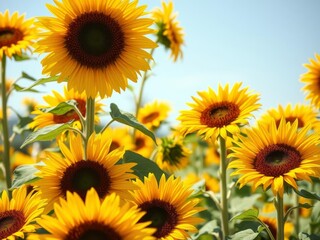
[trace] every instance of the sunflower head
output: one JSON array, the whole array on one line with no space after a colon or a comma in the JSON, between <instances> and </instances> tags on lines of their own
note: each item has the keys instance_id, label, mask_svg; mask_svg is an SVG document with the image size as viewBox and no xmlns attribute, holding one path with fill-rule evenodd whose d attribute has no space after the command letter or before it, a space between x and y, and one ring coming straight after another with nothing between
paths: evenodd
<instances>
[{"instance_id":1,"label":"sunflower head","mask_svg":"<svg viewBox=\"0 0 320 240\"><path fill-rule=\"evenodd\" d=\"M312 103L318 110L320 107L320 56L319 54L315 54L315 59L311 59L308 61L311 61L303 66L307 68L307 72L301 75L300 80L300 81L304 83L306 85L301 89L307 93L306 98L306 99L311 101L311 105Z\"/></svg>"},{"instance_id":2,"label":"sunflower head","mask_svg":"<svg viewBox=\"0 0 320 240\"><path fill-rule=\"evenodd\" d=\"M198 92L200 98L193 97L194 102L187 104L193 109L180 111L180 115L178 119L181 123L180 129L182 134L186 135L186 134L195 132L206 140L211 138L214 140L219 136L225 139L230 135L240 132L240 127L248 123L248 118L252 116L252 112L260 107L260 104L258 103L259 97L257 94L249 93L247 88L241 88L242 83L236 83L229 91L229 83L224 88L219 84L218 94L210 88L206 91Z\"/></svg>"},{"instance_id":3,"label":"sunflower head","mask_svg":"<svg viewBox=\"0 0 320 240\"><path fill-rule=\"evenodd\" d=\"M197 207L199 199L195 198L191 198L192 190L183 184L180 178L175 179L173 175L167 179L163 174L159 182L159 184L154 174L150 173L143 181L137 179L135 183L140 189L132 191L133 203L146 213L142 218L140 222L149 222L149 227L156 228L156 232L152 235L158 239L186 239L190 237L189 232L196 232L197 230L196 225L202 222L203 220L193 215L204 209Z\"/></svg>"},{"instance_id":4,"label":"sunflower head","mask_svg":"<svg viewBox=\"0 0 320 240\"><path fill-rule=\"evenodd\" d=\"M31 47L34 42L36 38L37 30L33 24L35 19L31 19L25 20L23 15L19 15L19 12L15 12L10 16L8 9L3 13L0 12L0 60L4 55L10 58L15 54L21 56L24 50L31 50Z\"/></svg>"},{"instance_id":5,"label":"sunflower head","mask_svg":"<svg viewBox=\"0 0 320 240\"><path fill-rule=\"evenodd\" d=\"M176 61L183 56L182 47L184 43L184 34L183 29L180 25L180 23L176 20L177 14L173 12L173 3L174 2L170 1L166 4L163 0L162 5L162 9L158 8L154 9L153 14L156 23L157 29L157 41L161 44L167 49L171 49L171 56L175 62Z\"/></svg>"},{"instance_id":6,"label":"sunflower head","mask_svg":"<svg viewBox=\"0 0 320 240\"><path fill-rule=\"evenodd\" d=\"M47 54L42 61L43 69L43 73L53 76L58 75L59 77L58 82L67 81L69 89L73 88L77 91L81 92L86 91L87 95L93 98L98 94L102 97L110 97L113 91L119 92L127 87L129 79L136 82L139 72L149 70L149 61L153 57L144 49L150 49L154 48L158 45L146 37L147 34L151 34L154 30L148 28L153 24L153 20L143 16L147 13L145 13L146 6L137 6L138 1L121 0L109 1L100 0L94 1L79 0L79 1L68 0L66 1L55 1L56 6L52 5L46 5L55 17L43 17L39 18L39 24L43 30L42 36L38 43L36 51Z\"/></svg>"},{"instance_id":7,"label":"sunflower head","mask_svg":"<svg viewBox=\"0 0 320 240\"><path fill-rule=\"evenodd\" d=\"M310 176L319 176L320 170L320 161L319 159L320 149L318 145L320 137L316 134L307 134L311 127L309 125L298 130L298 119L292 124L282 119L278 127L275 120L272 120L270 125L259 124L251 129L247 129L246 136L239 135L239 141L235 142L235 146L231 148L232 153L228 156L235 159L229 164L229 168L236 168L232 175L241 175L238 181L241 187L248 183L252 183L254 191L258 186L262 185L265 190L270 187L275 195L283 196L285 185L290 186L297 189L297 185L296 181L301 180L311 181Z\"/></svg>"}]
</instances>

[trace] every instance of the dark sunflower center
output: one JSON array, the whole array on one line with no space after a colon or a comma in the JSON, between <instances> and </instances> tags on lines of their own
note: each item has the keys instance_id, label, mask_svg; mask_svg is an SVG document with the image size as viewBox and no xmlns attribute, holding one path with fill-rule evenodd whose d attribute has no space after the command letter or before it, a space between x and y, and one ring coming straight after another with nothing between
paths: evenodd
<instances>
[{"instance_id":1,"label":"dark sunflower center","mask_svg":"<svg viewBox=\"0 0 320 240\"><path fill-rule=\"evenodd\" d=\"M96 221L92 221L90 222L86 222L74 227L74 228L70 229L67 235L64 239L67 240L117 240L121 240L122 238L114 229L109 226Z\"/></svg>"},{"instance_id":2,"label":"dark sunflower center","mask_svg":"<svg viewBox=\"0 0 320 240\"><path fill-rule=\"evenodd\" d=\"M65 196L67 191L74 192L78 193L81 198L84 199L88 190L93 187L97 192L100 198L103 198L109 191L111 182L109 174L107 170L104 166L97 162L90 160L82 160L71 165L66 169L61 180L60 184L60 188L62 192L63 192Z\"/></svg>"},{"instance_id":3,"label":"dark sunflower center","mask_svg":"<svg viewBox=\"0 0 320 240\"><path fill-rule=\"evenodd\" d=\"M13 44L17 44L18 42L19 41L23 39L23 34L19 29L9 28L0 28L0 48L5 47L3 46L10 47L12 43Z\"/></svg>"},{"instance_id":4,"label":"dark sunflower center","mask_svg":"<svg viewBox=\"0 0 320 240\"><path fill-rule=\"evenodd\" d=\"M169 162L171 166L172 165L178 165L183 157L185 157L184 153L183 155L183 150L181 145L180 144L176 144L176 145L169 147L165 148L164 151L164 159L162 160Z\"/></svg>"},{"instance_id":5,"label":"dark sunflower center","mask_svg":"<svg viewBox=\"0 0 320 240\"><path fill-rule=\"evenodd\" d=\"M140 222L152 221L150 222L153 222L148 226L154 228L158 230L152 235L158 238L159 238L167 236L176 226L178 222L178 215L176 209L171 204L161 200L155 199L154 200L147 202L145 202L139 206L141 210L146 212L146 214L141 218Z\"/></svg>"},{"instance_id":6,"label":"dark sunflower center","mask_svg":"<svg viewBox=\"0 0 320 240\"><path fill-rule=\"evenodd\" d=\"M202 112L200 118L200 122L202 125L206 125L209 127L215 127L220 128L224 126L229 125L232 121L236 120L240 113L240 109L239 108L236 104L228 102L219 102L221 103L216 103L212 105L206 109Z\"/></svg>"},{"instance_id":7,"label":"dark sunflower center","mask_svg":"<svg viewBox=\"0 0 320 240\"><path fill-rule=\"evenodd\" d=\"M71 110L61 115L53 115L53 121L56 123L66 123L72 120L79 120L79 116L78 115L74 110ZM86 101L81 99L75 99L75 100L77 103L77 107L83 116L87 115L86 114Z\"/></svg>"},{"instance_id":8,"label":"dark sunflower center","mask_svg":"<svg viewBox=\"0 0 320 240\"><path fill-rule=\"evenodd\" d=\"M135 150L138 150L144 147L145 145L145 140L142 138L137 137L135 140Z\"/></svg>"},{"instance_id":9,"label":"dark sunflower center","mask_svg":"<svg viewBox=\"0 0 320 240\"><path fill-rule=\"evenodd\" d=\"M159 114L158 112L154 112L152 113L151 113L143 118L142 121L143 124L149 123L156 119L158 116L159 118Z\"/></svg>"},{"instance_id":10,"label":"dark sunflower center","mask_svg":"<svg viewBox=\"0 0 320 240\"><path fill-rule=\"evenodd\" d=\"M14 233L18 231L24 226L25 222L25 218L24 214L20 211L14 210L7 210L9 211L1 212L0 215L0 239L5 239L5 238L10 236Z\"/></svg>"},{"instance_id":11,"label":"dark sunflower center","mask_svg":"<svg viewBox=\"0 0 320 240\"><path fill-rule=\"evenodd\" d=\"M88 12L90 13L85 13L76 18L69 24L65 39L65 47L73 59L82 65L91 68L104 68L116 61L123 51L125 46L125 41L124 34L121 27L117 21L104 13L98 12Z\"/></svg>"},{"instance_id":12,"label":"dark sunflower center","mask_svg":"<svg viewBox=\"0 0 320 240\"><path fill-rule=\"evenodd\" d=\"M301 156L299 152L294 148L288 145L284 144L275 144L266 147L258 153L254 162L255 169L259 172L267 176L277 177L284 174L289 172L291 170L299 167L301 162Z\"/></svg>"},{"instance_id":13,"label":"dark sunflower center","mask_svg":"<svg viewBox=\"0 0 320 240\"><path fill-rule=\"evenodd\" d=\"M305 126L304 122L299 118L293 117L288 117L284 120L286 120L286 122L290 122L292 125L298 118L298 128L301 128ZM276 123L277 128L279 127L280 123L281 120L277 120Z\"/></svg>"},{"instance_id":14,"label":"dark sunflower center","mask_svg":"<svg viewBox=\"0 0 320 240\"><path fill-rule=\"evenodd\" d=\"M114 141L112 141L110 146L109 151L110 152L120 147L121 146L118 142Z\"/></svg>"}]
</instances>

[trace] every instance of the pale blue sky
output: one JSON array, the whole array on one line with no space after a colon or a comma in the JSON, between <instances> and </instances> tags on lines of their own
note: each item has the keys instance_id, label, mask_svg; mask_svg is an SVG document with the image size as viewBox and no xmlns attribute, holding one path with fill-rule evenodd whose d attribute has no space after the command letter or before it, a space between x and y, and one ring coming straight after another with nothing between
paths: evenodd
<instances>
[{"instance_id":1,"label":"pale blue sky","mask_svg":"<svg viewBox=\"0 0 320 240\"><path fill-rule=\"evenodd\" d=\"M300 89L304 86L299 80L300 75L306 71L302 64L307 63L309 58L313 58L315 53L320 53L320 32L319 28L320 18L320 0L224 0L174 0L175 10L179 12L178 18L185 31L184 59L174 64L169 58L169 52L165 52L162 47L156 49L154 57L156 65L153 69L153 75L146 84L144 98L146 102L155 99L165 100L171 103L173 108L170 118L174 122L180 110L188 109L186 102L191 102L191 96L197 96L196 92L205 90L209 87L217 89L218 84L233 83L237 81L241 81L252 90L261 94L262 111L280 104L295 103L303 103L305 94ZM0 12L8 9L12 12L17 9L20 13L25 12L27 17L50 14L44 4L54 2L47 0L0 0ZM19 76L22 70L36 77L41 77L41 64L35 60L27 63L8 64L8 76L13 78ZM114 94L106 103L115 102L120 108L132 112L133 106L131 94L127 91L122 94ZM139 4L148 4L149 11L162 3L157 0L142 0ZM10 103L15 106L19 106L23 95L15 94L15 100ZM61 89L61 86L49 85L47 90L48 94L51 88ZM41 100L42 94L34 95ZM132 85L138 87L140 82Z\"/></svg>"}]
</instances>

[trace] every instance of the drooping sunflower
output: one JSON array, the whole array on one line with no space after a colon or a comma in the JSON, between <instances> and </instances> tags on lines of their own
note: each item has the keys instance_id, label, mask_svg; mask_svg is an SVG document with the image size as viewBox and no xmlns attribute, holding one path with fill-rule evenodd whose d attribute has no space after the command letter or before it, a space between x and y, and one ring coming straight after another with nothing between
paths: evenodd
<instances>
[{"instance_id":1,"label":"drooping sunflower","mask_svg":"<svg viewBox=\"0 0 320 240\"><path fill-rule=\"evenodd\" d=\"M229 168L233 168L236 170L230 175L241 175L238 181L240 188L251 182L253 190L262 185L265 190L270 187L275 195L283 196L285 184L296 189L298 188L297 181L302 180L311 181L310 176L319 176L320 170L320 158L319 160L320 149L317 145L319 142L319 136L316 134L307 134L311 126L308 125L298 130L298 119L292 124L282 119L277 128L275 119L271 121L270 126L258 123L258 126L246 130L246 136L239 135L239 141L235 142L236 146L232 147L229 156L235 159L229 164Z\"/></svg>"},{"instance_id":2,"label":"drooping sunflower","mask_svg":"<svg viewBox=\"0 0 320 240\"><path fill-rule=\"evenodd\" d=\"M7 192L4 190L2 193L0 201L0 239L14 240L18 237L24 239L25 233L35 232L38 227L38 225L34 223L41 215L43 212L45 204L45 200L41 199L40 194L41 193L33 191L27 194L27 189L25 185L24 185L17 189L13 189L12 198L13 199L9 200Z\"/></svg>"},{"instance_id":3,"label":"drooping sunflower","mask_svg":"<svg viewBox=\"0 0 320 240\"><path fill-rule=\"evenodd\" d=\"M158 8L154 9L153 14L157 27L157 41L162 44L163 44L165 48L171 50L171 56L175 62L179 59L183 57L182 47L184 43L184 33L183 29L180 25L179 21L176 20L177 14L173 12L173 3L174 2L170 1L166 4L163 0L162 5L162 9Z\"/></svg>"},{"instance_id":4,"label":"drooping sunflower","mask_svg":"<svg viewBox=\"0 0 320 240\"><path fill-rule=\"evenodd\" d=\"M31 113L36 115L33 120L29 125L29 127L35 130L51 125L55 124L64 123L74 120L74 124L77 124L77 126L81 126L78 115L73 109L64 114L60 115L42 111L41 109L45 109L54 107L60 104L60 103L72 100L76 101L77 107L83 116L87 115L86 114L86 105L87 97L84 91L80 94L72 89L68 90L65 86L62 93L65 95L62 95L56 91L52 90L52 95L47 95L43 97L44 101L48 104L44 105L40 105L36 106L36 110ZM99 118L97 114L102 111L102 103L98 100L96 100L95 105L95 113L94 119L95 123L99 123Z\"/></svg>"},{"instance_id":5,"label":"drooping sunflower","mask_svg":"<svg viewBox=\"0 0 320 240\"><path fill-rule=\"evenodd\" d=\"M19 12L15 12L10 16L8 9L3 13L0 12L0 60L4 55L10 58L16 54L21 57L23 51L27 50L31 51L32 45L36 39L37 29L33 24L35 19L31 18L25 21L24 15L19 15Z\"/></svg>"},{"instance_id":6,"label":"drooping sunflower","mask_svg":"<svg viewBox=\"0 0 320 240\"><path fill-rule=\"evenodd\" d=\"M124 205L120 205L120 197L113 193L106 197L100 201L98 193L92 188L88 191L85 200L84 200L75 193L67 192L66 200L61 198L60 199L60 203L54 205L55 216L43 215L42 218L37 221L41 226L51 234L47 239L57 240L64 239L72 240L87 239L111 239L134 240L142 240L140 239L150 240L154 239L152 236L154 229L147 228L148 223L138 222L144 214L136 206L130 206L128 202ZM41 239L41 235L34 235L29 238L32 239Z\"/></svg>"},{"instance_id":7,"label":"drooping sunflower","mask_svg":"<svg viewBox=\"0 0 320 240\"><path fill-rule=\"evenodd\" d=\"M110 96L114 90L118 92L127 87L129 79L135 82L140 71L145 71L150 68L148 61L153 58L145 49L155 48L158 45L144 35L155 32L149 28L153 23L152 19L144 17L146 6L137 6L138 1L121 0L109 1L100 0L94 1L79 0L79 1L68 0L63 2L55 1L56 6L52 5L47 5L54 17L43 17L39 18L39 22L44 31L41 36L36 51L43 53L48 53L42 61L43 69L43 74L48 74L52 76L59 75L59 82L67 80L68 84L68 88L73 88L77 91L82 92L85 90L89 97L95 97L98 93L101 97Z\"/></svg>"},{"instance_id":8,"label":"drooping sunflower","mask_svg":"<svg viewBox=\"0 0 320 240\"><path fill-rule=\"evenodd\" d=\"M171 108L169 104L167 103L156 100L152 102L147 104L139 110L139 113L137 117L137 120L143 124L149 129L153 130L159 128L160 124L167 118Z\"/></svg>"},{"instance_id":9,"label":"drooping sunflower","mask_svg":"<svg viewBox=\"0 0 320 240\"><path fill-rule=\"evenodd\" d=\"M206 91L198 92L200 98L192 97L195 103L187 103L193 109L189 110L184 110L180 111L180 115L177 119L181 121L181 125L180 129L182 134L186 135L186 134L195 132L206 140L212 138L213 140L219 136L226 139L228 134L238 133L240 131L240 127L248 123L248 118L252 116L252 112L258 109L261 105L256 101L260 100L258 94L249 93L247 88L240 89L242 83L234 83L234 85L229 92L229 83L224 88L219 84L218 94L210 88Z\"/></svg>"},{"instance_id":10,"label":"drooping sunflower","mask_svg":"<svg viewBox=\"0 0 320 240\"><path fill-rule=\"evenodd\" d=\"M313 130L320 129L320 123L317 118L317 113L314 108L309 105L295 104L297 105L292 106L289 104L285 107L279 104L277 109L273 108L268 110L265 114L263 114L259 120L263 123L268 124L270 123L270 119L275 119L276 121L276 126L279 126L280 122L282 118L285 118L286 122L290 122L293 123L297 118L298 122L298 128L300 128L305 126L310 123Z\"/></svg>"},{"instance_id":11,"label":"drooping sunflower","mask_svg":"<svg viewBox=\"0 0 320 240\"><path fill-rule=\"evenodd\" d=\"M177 170L180 170L187 166L189 162L189 157L191 153L191 151L184 145L183 141L184 140L180 137L172 136L174 137L165 137L160 139L160 142L158 146L156 158L156 162L160 168L164 170L165 171L172 173Z\"/></svg>"},{"instance_id":12,"label":"drooping sunflower","mask_svg":"<svg viewBox=\"0 0 320 240\"><path fill-rule=\"evenodd\" d=\"M84 159L84 149L81 137L70 133L70 144L69 148L64 142L59 141L59 145L62 155L52 152L47 152L47 158L43 160L45 166L39 166L39 171L36 175L41 179L35 183L39 188L43 194L48 200L48 208L52 207L52 204L57 201L59 197L65 197L68 191L77 193L84 199L87 191L92 187L97 191L98 195L102 198L114 192L124 199L130 196L128 190L134 188L130 180L136 178L131 168L136 165L134 163L116 164L122 157L125 151L123 147L109 152L111 141L109 129L100 134L93 133L88 140L87 149L87 159Z\"/></svg>"},{"instance_id":13,"label":"drooping sunflower","mask_svg":"<svg viewBox=\"0 0 320 240\"><path fill-rule=\"evenodd\" d=\"M162 240L186 239L191 236L188 233L197 231L196 225L202 222L202 220L194 215L203 210L203 209L196 206L199 202L199 198L190 198L193 190L184 185L180 178L175 179L173 175L166 179L165 175L162 175L159 184L153 173L149 173L148 177L144 177L144 182L138 179L137 179L135 183L140 189L132 191L133 203L146 213L142 218L141 222L151 222L149 227L156 228L156 232L152 235L155 237Z\"/></svg>"},{"instance_id":14,"label":"drooping sunflower","mask_svg":"<svg viewBox=\"0 0 320 240\"><path fill-rule=\"evenodd\" d=\"M308 71L300 76L300 81L306 84L305 85L305 86L301 89L307 93L306 98L306 99L311 101L311 105L312 103L318 110L320 107L320 86L319 82L320 76L320 56L319 54L315 54L315 59L309 59L310 63L304 64L304 67L306 67Z\"/></svg>"}]
</instances>

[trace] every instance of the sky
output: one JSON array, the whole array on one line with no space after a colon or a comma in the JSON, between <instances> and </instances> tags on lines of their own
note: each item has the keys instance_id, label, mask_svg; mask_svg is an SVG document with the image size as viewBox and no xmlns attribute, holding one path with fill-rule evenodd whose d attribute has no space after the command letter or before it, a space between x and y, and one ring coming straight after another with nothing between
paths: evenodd
<instances>
[{"instance_id":1,"label":"sky","mask_svg":"<svg viewBox=\"0 0 320 240\"><path fill-rule=\"evenodd\" d=\"M152 75L146 84L144 95L144 104L155 99L170 102L172 109L169 119L173 124L177 123L176 119L180 110L190 109L185 103L192 101L191 96L197 96L197 91L204 91L210 88L217 90L219 84L234 83L240 81L252 91L260 94L262 109L254 115L258 116L269 108L275 108L279 105L306 103L305 94L301 89L304 85L299 80L301 74L306 73L306 68L302 65L308 62L316 53L320 53L320 32L319 28L320 16L319 12L320 6L319 0L220 0L174 0L174 9L178 14L178 19L185 32L185 44L183 48L183 59L175 63L169 58L169 53L161 46L155 50L154 57L155 64L152 70ZM0 13L7 9L13 12L26 13L27 18L37 16L51 16L45 5L54 2L49 0L0 0ZM37 78L43 77L41 73L41 65L39 60L17 63L8 60L8 77L14 78L19 77L22 70ZM112 97L104 100L107 106L112 102L116 103L122 110L133 112L134 107L132 93L125 91L120 94L114 93ZM20 107L22 98L26 96L30 97L30 93L24 95L16 92L9 104L15 107ZM148 4L148 10L161 6L161 1L155 0L140 0L139 4ZM52 89L62 89L62 85L50 84L44 90L48 95ZM31 94L41 102L43 94ZM138 91L140 81L133 85Z\"/></svg>"}]
</instances>

